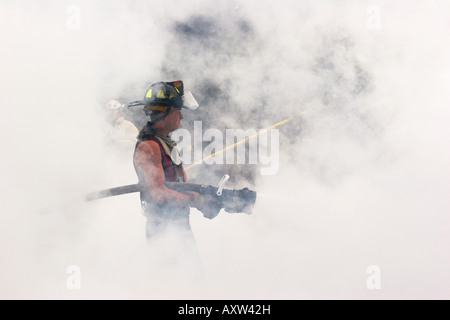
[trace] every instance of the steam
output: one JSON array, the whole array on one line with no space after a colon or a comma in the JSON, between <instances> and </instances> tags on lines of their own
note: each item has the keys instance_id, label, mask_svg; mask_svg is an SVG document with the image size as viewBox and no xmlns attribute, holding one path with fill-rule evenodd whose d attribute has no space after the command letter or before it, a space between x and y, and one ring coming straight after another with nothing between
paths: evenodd
<instances>
[{"instance_id":1,"label":"steam","mask_svg":"<svg viewBox=\"0 0 450 320\"><path fill-rule=\"evenodd\" d=\"M402 298L449 298L448 230L449 192L448 104L449 62L447 1L356 2L304 1L277 1L170 1L160 2L86 1L62 2L2 1L0 13L2 111L0 140L4 149L1 161L0 296L5 299L28 298L126 298L151 299L166 298L299 299L322 298L393 299ZM203 129L263 129L290 117L294 120L280 127L279 168L275 175L261 176L259 164L200 166L187 173L192 182L216 184L225 172L231 175L228 187L250 187L259 193L253 215L221 213L215 220L206 220L194 209L190 215L203 270L202 280L180 271L198 271L177 261L154 264L164 256L149 250L145 242L145 220L141 214L138 194L130 194L86 203L80 200L86 192L137 182L132 163L133 146L121 147L109 141L106 102L113 98L125 103L142 98L146 86L157 81L182 79L201 105L195 112L185 111L182 129L193 130L194 121L202 120ZM369 290L366 285L368 266L381 267L381 290ZM82 288L71 290L67 287L68 266L80 266ZM140 129L147 120L138 109L125 111L124 115ZM161 243L175 243L175 236Z\"/></svg>"}]
</instances>

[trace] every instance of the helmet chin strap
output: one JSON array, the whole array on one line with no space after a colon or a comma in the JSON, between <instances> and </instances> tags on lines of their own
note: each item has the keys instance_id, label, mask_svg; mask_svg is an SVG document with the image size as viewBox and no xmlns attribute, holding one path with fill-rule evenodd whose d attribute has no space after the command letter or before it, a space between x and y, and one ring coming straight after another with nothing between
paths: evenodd
<instances>
[{"instance_id":1,"label":"helmet chin strap","mask_svg":"<svg viewBox=\"0 0 450 320\"><path fill-rule=\"evenodd\" d=\"M164 120L170 113L174 107L173 106L169 106L171 107L168 107L165 113L160 117L154 120L152 118L151 121L149 123L150 127L159 122ZM151 115L150 116L151 118Z\"/></svg>"}]
</instances>

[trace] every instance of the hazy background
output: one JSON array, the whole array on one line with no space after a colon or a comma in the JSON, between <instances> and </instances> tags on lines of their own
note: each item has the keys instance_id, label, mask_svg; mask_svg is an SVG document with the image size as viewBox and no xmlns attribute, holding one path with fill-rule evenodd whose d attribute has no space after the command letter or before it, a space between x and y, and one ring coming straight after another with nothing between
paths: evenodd
<instances>
[{"instance_id":1,"label":"hazy background","mask_svg":"<svg viewBox=\"0 0 450 320\"><path fill-rule=\"evenodd\" d=\"M2 145L0 195L0 298L5 299L112 299L220 298L231 299L449 299L449 112L449 1L153 1L73 1L2 1L0 7L0 82L1 98L0 139ZM276 175L261 176L256 165L232 166L198 166L188 173L193 181L216 183L225 172L231 175L229 187L250 187L259 193L253 215L221 213L215 220L206 220L194 209L190 217L203 265L205 282L201 285L186 279L169 278L166 270L148 269L149 251L145 246L144 223L137 193L85 203L78 200L87 192L137 182L131 161L133 148L119 147L109 141L104 103L111 98L125 103L142 98L149 83L183 79L202 105L196 112L186 111L183 128L192 129L193 120L203 120L203 128L264 128L290 117L295 119L280 128L280 169ZM81 290L68 290L66 269L73 264L81 268ZM381 290L369 290L366 285L369 265L381 267ZM146 121L138 109L125 114L140 127ZM177 273L177 263L166 267Z\"/></svg>"}]
</instances>

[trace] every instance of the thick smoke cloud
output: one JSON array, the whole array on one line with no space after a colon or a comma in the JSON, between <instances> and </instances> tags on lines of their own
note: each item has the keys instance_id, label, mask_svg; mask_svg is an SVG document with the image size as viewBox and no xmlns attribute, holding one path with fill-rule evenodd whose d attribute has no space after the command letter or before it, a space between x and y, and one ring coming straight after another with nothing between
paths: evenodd
<instances>
[{"instance_id":1,"label":"thick smoke cloud","mask_svg":"<svg viewBox=\"0 0 450 320\"><path fill-rule=\"evenodd\" d=\"M163 298L299 299L324 298L388 299L409 298L449 298L448 217L449 164L448 93L449 73L448 20L449 4L445 1L344 1L282 1L39 1L2 1L0 13L2 112L0 137L4 150L1 162L0 297L4 299L29 298L114 298L158 299ZM288 118L293 119L279 128L280 139L279 170L273 175L260 175L260 164L198 166L188 172L191 181L214 184L227 172L231 177L229 187L251 187L259 192L253 215L221 213L215 220L206 220L194 208L190 217L203 267L193 267L185 261L160 261L161 253L150 252L145 243L144 224L137 193L87 203L80 200L87 192L137 182L132 163L133 145L124 146L111 141L106 102L112 98L124 103L141 99L147 86L156 81L182 79L201 104L197 112L185 111L182 128L193 131L195 121L202 121L203 129L263 129ZM381 288L370 290L367 285L369 266L379 266ZM124 110L124 115L140 129L147 120L139 109ZM71 267L79 267L81 289L70 289Z\"/></svg>"}]
</instances>

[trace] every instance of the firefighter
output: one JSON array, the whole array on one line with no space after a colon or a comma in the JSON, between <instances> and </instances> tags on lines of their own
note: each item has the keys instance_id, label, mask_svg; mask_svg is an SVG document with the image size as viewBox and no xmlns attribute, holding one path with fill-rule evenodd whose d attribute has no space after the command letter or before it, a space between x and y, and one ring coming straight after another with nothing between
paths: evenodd
<instances>
[{"instance_id":1,"label":"firefighter","mask_svg":"<svg viewBox=\"0 0 450 320\"><path fill-rule=\"evenodd\" d=\"M171 82L158 82L151 85L147 90L143 100L133 102L129 105L144 105L143 110L150 120L139 133L134 154L134 166L140 183L143 183L146 187L140 194L141 205L142 211L146 218L146 237L149 242L159 235L171 230L183 236L186 241L194 242L194 237L191 229L189 217L191 207L198 208L207 218L214 218L219 212L222 206L212 197L202 196L194 192L181 193L166 187L164 182L187 182L187 177L175 145L169 134L180 127L180 122L183 118L182 109L196 110L198 104L190 92L184 89L183 81L179 80Z\"/></svg>"}]
</instances>

